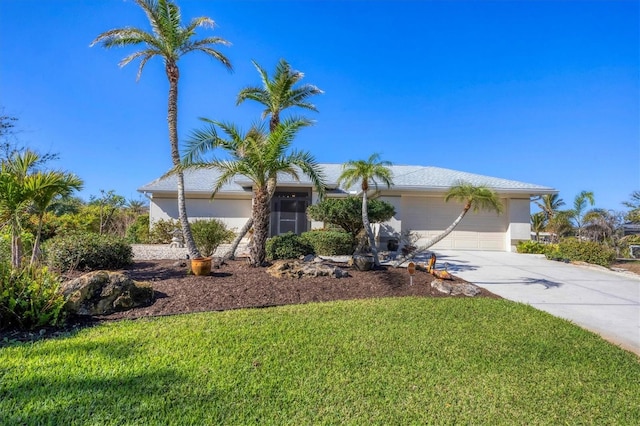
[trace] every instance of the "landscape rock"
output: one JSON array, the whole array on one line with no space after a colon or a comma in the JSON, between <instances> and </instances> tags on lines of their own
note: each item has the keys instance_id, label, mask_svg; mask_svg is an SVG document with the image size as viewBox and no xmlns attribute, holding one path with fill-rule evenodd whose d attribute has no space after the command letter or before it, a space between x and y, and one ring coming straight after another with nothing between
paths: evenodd
<instances>
[{"instance_id":1,"label":"landscape rock","mask_svg":"<svg viewBox=\"0 0 640 426\"><path fill-rule=\"evenodd\" d=\"M349 276L348 272L338 267L315 262L310 263L293 260L276 260L271 267L267 268L267 273L276 278L296 278L313 277L328 276L336 278L348 277Z\"/></svg>"},{"instance_id":2,"label":"landscape rock","mask_svg":"<svg viewBox=\"0 0 640 426\"><path fill-rule=\"evenodd\" d=\"M449 281L445 281L441 279L436 279L431 282L431 287L442 293L454 296L462 294L466 296L473 297L480 294L481 290L473 284L469 283L457 283Z\"/></svg>"},{"instance_id":3,"label":"landscape rock","mask_svg":"<svg viewBox=\"0 0 640 426\"><path fill-rule=\"evenodd\" d=\"M150 304L153 299L153 289L150 283L132 280L122 273L105 271L95 271L61 284L61 290L66 299L66 308L69 312L81 315L106 315L112 313Z\"/></svg>"}]
</instances>

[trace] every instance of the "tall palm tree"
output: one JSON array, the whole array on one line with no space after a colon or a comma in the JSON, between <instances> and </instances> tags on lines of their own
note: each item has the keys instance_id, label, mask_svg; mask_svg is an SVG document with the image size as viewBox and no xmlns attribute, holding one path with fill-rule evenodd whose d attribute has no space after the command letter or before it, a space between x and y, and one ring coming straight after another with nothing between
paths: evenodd
<instances>
[{"instance_id":1,"label":"tall palm tree","mask_svg":"<svg viewBox=\"0 0 640 426\"><path fill-rule=\"evenodd\" d=\"M254 230L253 241L250 250L250 262L252 266L260 266L264 263L266 254L265 248L269 230L270 202L272 193L271 186L277 184L278 175L288 175L298 180L301 173L309 177L317 192L322 196L325 190L325 176L310 152L289 150L298 131L309 124L306 120L286 120L276 126L273 131L267 132L263 124L254 125L245 134L234 125L211 121L208 128L195 133L186 150L181 166L182 170L197 168L213 169L220 173L214 185L212 197L227 183L238 175L243 175L253 182L253 203L251 216ZM207 153L222 149L230 159L222 159L218 157L205 158ZM218 136L218 127L226 134L226 138Z\"/></svg>"},{"instance_id":2,"label":"tall palm tree","mask_svg":"<svg viewBox=\"0 0 640 426\"><path fill-rule=\"evenodd\" d=\"M378 190L378 180L389 188L393 185L393 174L389 167L392 163L388 161L381 161L379 153L374 153L366 160L351 160L343 165L342 172L338 179L338 183L344 183L345 187L350 187L355 184L360 183L362 191L362 219L364 228L367 235L370 247L374 258L374 262L376 266L380 265L374 237L368 217L368 191L371 184Z\"/></svg>"},{"instance_id":3,"label":"tall palm tree","mask_svg":"<svg viewBox=\"0 0 640 426\"><path fill-rule=\"evenodd\" d=\"M47 172L39 172L31 176L25 183L27 190L31 195L32 199L32 208L38 219L37 229L30 262L33 265L40 253L40 243L44 218L46 211L56 197L67 197L77 190L81 190L83 186L83 182L80 178L73 174L59 171L49 171Z\"/></svg>"},{"instance_id":4,"label":"tall palm tree","mask_svg":"<svg viewBox=\"0 0 640 426\"><path fill-rule=\"evenodd\" d=\"M416 253L422 252L441 241L452 232L470 210L476 212L481 210L494 211L499 214L503 213L504 208L502 203L496 192L485 186L479 186L466 182L460 181L450 188L445 196L445 203L453 199L462 203L464 203L462 211L452 224L441 233L407 256L396 261L395 266L399 266L402 262L415 256Z\"/></svg>"},{"instance_id":5,"label":"tall palm tree","mask_svg":"<svg viewBox=\"0 0 640 426\"><path fill-rule=\"evenodd\" d=\"M296 107L316 111L316 107L308 101L309 97L323 93L322 90L313 85L307 84L296 86L305 75L301 72L292 70L290 65L282 58L276 67L273 77L269 78L268 74L257 62L252 61L261 77L262 87L250 86L243 89L239 92L237 99L237 106L248 99L261 103L265 108L262 114L263 120L269 117L269 131L272 132L280 123L282 111L288 108ZM236 250L242 239L253 225L253 219L249 218L232 243L224 258L233 258ZM270 190L269 199L273 196L276 188L275 181L271 181L269 185Z\"/></svg>"},{"instance_id":6,"label":"tall palm tree","mask_svg":"<svg viewBox=\"0 0 640 426\"><path fill-rule=\"evenodd\" d=\"M137 59L140 59L137 80L141 75L142 71L147 62L154 57L159 57L163 60L169 84L168 105L168 125L172 164L176 167L180 162L177 122L178 102L178 83L180 75L178 61L185 54L196 51L200 51L222 63L227 69L232 70L230 62L222 53L213 47L217 45L229 45L229 42L219 37L210 37L194 40L195 30L200 27L214 27L214 21L207 17L193 18L187 26L182 25L179 6L171 0L135 0L145 13L152 27L152 32L130 27L111 30L101 34L92 42L91 46L100 43L104 48L144 45L144 48L124 58L119 64L122 67ZM194 257L200 256L192 235L187 215L184 188L184 178L182 172L177 172L178 207L179 215L185 241L190 254Z\"/></svg>"},{"instance_id":7,"label":"tall palm tree","mask_svg":"<svg viewBox=\"0 0 640 426\"><path fill-rule=\"evenodd\" d=\"M309 97L324 93L320 88L310 84L305 84L301 86L296 86L304 76L304 73L292 69L289 63L281 58L271 79L267 73L257 62L252 61L257 70L260 75L262 87L254 86L250 86L243 89L239 92L237 99L237 106L248 99L253 100L265 106L262 115L263 120L270 116L269 126L269 130L273 131L280 122L280 115L283 110L292 107L297 107L310 110L317 112L316 106L307 101Z\"/></svg>"},{"instance_id":8,"label":"tall palm tree","mask_svg":"<svg viewBox=\"0 0 640 426\"><path fill-rule=\"evenodd\" d=\"M535 233L536 237L536 241L539 241L539 234L544 231L547 225L547 220L544 212L540 211L530 216L531 220L531 228Z\"/></svg>"}]
</instances>

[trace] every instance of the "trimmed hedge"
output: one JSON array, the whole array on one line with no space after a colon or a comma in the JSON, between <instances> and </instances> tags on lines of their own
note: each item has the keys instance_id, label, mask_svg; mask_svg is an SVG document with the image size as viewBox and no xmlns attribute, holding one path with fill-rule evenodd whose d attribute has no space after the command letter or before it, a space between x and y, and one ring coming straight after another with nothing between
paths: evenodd
<instances>
[{"instance_id":1,"label":"trimmed hedge","mask_svg":"<svg viewBox=\"0 0 640 426\"><path fill-rule=\"evenodd\" d=\"M558 244L556 249L546 253L546 257L553 260L561 260L580 261L598 265L608 267L616 260L616 251L599 243L588 241L583 241L573 238L569 238L562 241Z\"/></svg>"},{"instance_id":2,"label":"trimmed hedge","mask_svg":"<svg viewBox=\"0 0 640 426\"><path fill-rule=\"evenodd\" d=\"M60 271L65 271L77 269L82 270L117 269L123 268L131 264L133 260L132 248L123 238L107 235L101 235L93 233L74 233L61 236L57 236L47 241L43 246L43 250L47 265L53 269Z\"/></svg>"},{"instance_id":3,"label":"trimmed hedge","mask_svg":"<svg viewBox=\"0 0 640 426\"><path fill-rule=\"evenodd\" d=\"M318 255L332 256L335 255L348 255L353 253L355 244L353 237L350 233L331 230L313 230L301 234L301 238L304 242L313 247L314 252Z\"/></svg>"},{"instance_id":4,"label":"trimmed hedge","mask_svg":"<svg viewBox=\"0 0 640 426\"><path fill-rule=\"evenodd\" d=\"M533 254L546 254L548 251L553 250L554 246L536 241L530 240L525 241L520 241L517 245L517 249L516 247L518 253Z\"/></svg>"},{"instance_id":5,"label":"trimmed hedge","mask_svg":"<svg viewBox=\"0 0 640 426\"><path fill-rule=\"evenodd\" d=\"M310 254L314 253L313 247L296 234L290 232L285 234L284 234L267 239L266 246L266 255L268 260L285 259L293 259Z\"/></svg>"}]
</instances>

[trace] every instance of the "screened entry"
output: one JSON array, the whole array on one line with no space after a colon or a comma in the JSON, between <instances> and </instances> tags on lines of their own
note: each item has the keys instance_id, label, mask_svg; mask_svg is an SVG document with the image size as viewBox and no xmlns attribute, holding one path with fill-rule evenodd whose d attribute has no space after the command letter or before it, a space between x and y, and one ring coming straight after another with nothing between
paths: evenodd
<instances>
[{"instance_id":1,"label":"screened entry","mask_svg":"<svg viewBox=\"0 0 640 426\"><path fill-rule=\"evenodd\" d=\"M276 192L273 197L271 204L270 227L270 233L272 236L292 232L298 235L308 230L308 220L306 216L306 210L310 203L310 192Z\"/></svg>"}]
</instances>

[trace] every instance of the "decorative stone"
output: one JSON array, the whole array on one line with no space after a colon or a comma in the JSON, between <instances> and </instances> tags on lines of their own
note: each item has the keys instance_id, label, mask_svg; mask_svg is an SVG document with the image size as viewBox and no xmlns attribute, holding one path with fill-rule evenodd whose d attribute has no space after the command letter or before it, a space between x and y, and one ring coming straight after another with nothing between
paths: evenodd
<instances>
[{"instance_id":1,"label":"decorative stone","mask_svg":"<svg viewBox=\"0 0 640 426\"><path fill-rule=\"evenodd\" d=\"M447 282L441 279L436 279L431 282L431 287L437 290L442 293L446 294L453 295L453 296L462 294L466 296L471 297L478 295L481 291L478 287L473 284L469 283L463 283Z\"/></svg>"},{"instance_id":2,"label":"decorative stone","mask_svg":"<svg viewBox=\"0 0 640 426\"><path fill-rule=\"evenodd\" d=\"M327 265L322 263L308 262L307 263L295 260L278 260L270 267L266 271L272 276L279 278L300 278L311 277L328 276L336 278L348 277L349 276L348 272L341 269L339 267Z\"/></svg>"},{"instance_id":3,"label":"decorative stone","mask_svg":"<svg viewBox=\"0 0 640 426\"><path fill-rule=\"evenodd\" d=\"M357 270L362 271L368 271L372 269L374 265L374 260L373 256L369 255L354 255L352 259L353 259L353 265Z\"/></svg>"},{"instance_id":4,"label":"decorative stone","mask_svg":"<svg viewBox=\"0 0 640 426\"><path fill-rule=\"evenodd\" d=\"M150 283L134 281L122 273L105 271L95 271L63 283L60 290L66 299L65 307L69 312L81 315L106 315L111 313L149 304L153 299L153 290Z\"/></svg>"}]
</instances>

